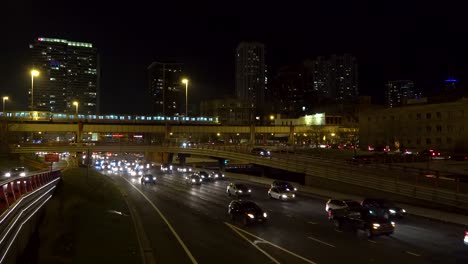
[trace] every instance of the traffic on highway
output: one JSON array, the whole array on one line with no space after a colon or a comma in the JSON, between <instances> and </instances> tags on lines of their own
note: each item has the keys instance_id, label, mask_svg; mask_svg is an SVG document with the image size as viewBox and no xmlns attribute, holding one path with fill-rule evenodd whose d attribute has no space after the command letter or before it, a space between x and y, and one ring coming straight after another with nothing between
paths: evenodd
<instances>
[{"instance_id":1,"label":"traffic on highway","mask_svg":"<svg viewBox=\"0 0 468 264\"><path fill-rule=\"evenodd\" d=\"M148 239L154 249L155 258L162 263L247 263L392 263L396 261L404 263L468 263L468 231L466 227L431 220L414 216L391 201L373 197L358 201L343 200L336 196L330 199L303 193L297 184L272 180L270 186L229 179L219 170L186 166L181 167L174 164L161 164L146 162L143 156L127 156L98 157L93 163L96 169L123 186L135 205Z\"/></svg>"}]
</instances>

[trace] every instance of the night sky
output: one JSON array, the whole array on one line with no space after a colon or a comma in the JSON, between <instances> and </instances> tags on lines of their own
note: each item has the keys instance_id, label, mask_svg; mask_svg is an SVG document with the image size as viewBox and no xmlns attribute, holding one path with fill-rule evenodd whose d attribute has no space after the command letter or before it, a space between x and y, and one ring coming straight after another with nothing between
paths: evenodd
<instances>
[{"instance_id":1,"label":"night sky","mask_svg":"<svg viewBox=\"0 0 468 264\"><path fill-rule=\"evenodd\" d=\"M383 1L387 4L352 3L357 2L383 2L379 1L306 1L327 3L302 4L294 1L281 1L282 5L264 1L253 4L246 1L206 3L202 4L194 0L189 4L177 1L127 1L123 4L115 1L106 4L88 1L16 1L12 3L3 3L0 19L2 36L0 42L0 83L1 95L9 95L12 99L7 108L22 110L27 108L27 92L29 87L28 46L37 37L61 38L94 43L100 53L102 74L101 85L101 110L105 113L118 113L141 114L150 109L141 102L146 102L147 90L147 67L153 60L185 62L190 80L190 103L234 94L234 52L238 43L243 40L264 42L266 46L266 58L271 77L279 66L290 63L301 63L304 59L336 53L350 52L357 57L359 66L359 89L361 95L371 95L375 102L383 102L385 82L389 80L400 79L413 79L417 88L427 91L440 89L449 73L459 80L459 85L463 86L468 77L468 40L468 29L462 6L449 5L444 1L444 6L433 6Z\"/></svg>"}]
</instances>

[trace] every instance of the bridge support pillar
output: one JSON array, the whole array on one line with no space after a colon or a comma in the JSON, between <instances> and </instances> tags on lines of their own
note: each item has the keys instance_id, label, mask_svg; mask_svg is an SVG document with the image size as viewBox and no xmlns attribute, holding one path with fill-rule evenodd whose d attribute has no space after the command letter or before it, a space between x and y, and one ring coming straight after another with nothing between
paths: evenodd
<instances>
[{"instance_id":1,"label":"bridge support pillar","mask_svg":"<svg viewBox=\"0 0 468 264\"><path fill-rule=\"evenodd\" d=\"M289 136L288 139L288 143L290 144L294 144L294 126L290 126Z\"/></svg>"},{"instance_id":2,"label":"bridge support pillar","mask_svg":"<svg viewBox=\"0 0 468 264\"><path fill-rule=\"evenodd\" d=\"M76 143L80 143L82 142L83 134L83 124L80 120L78 123L78 130L76 132L76 136L75 141Z\"/></svg>"},{"instance_id":3,"label":"bridge support pillar","mask_svg":"<svg viewBox=\"0 0 468 264\"><path fill-rule=\"evenodd\" d=\"M166 120L165 125L165 136L164 138L166 142L170 142L171 127L170 126Z\"/></svg>"},{"instance_id":4,"label":"bridge support pillar","mask_svg":"<svg viewBox=\"0 0 468 264\"><path fill-rule=\"evenodd\" d=\"M255 145L255 125L252 124L250 127L250 137L249 144L254 145Z\"/></svg>"}]
</instances>

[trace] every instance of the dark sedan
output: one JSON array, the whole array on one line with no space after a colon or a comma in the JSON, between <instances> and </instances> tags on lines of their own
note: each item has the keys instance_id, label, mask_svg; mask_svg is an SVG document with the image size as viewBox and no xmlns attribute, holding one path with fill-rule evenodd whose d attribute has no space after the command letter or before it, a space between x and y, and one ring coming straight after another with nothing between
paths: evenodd
<instances>
[{"instance_id":1,"label":"dark sedan","mask_svg":"<svg viewBox=\"0 0 468 264\"><path fill-rule=\"evenodd\" d=\"M241 220L244 225L254 223L258 223L267 224L267 213L260 208L257 204L251 201L232 200L228 207L228 213L233 221L237 220Z\"/></svg>"},{"instance_id":2,"label":"dark sedan","mask_svg":"<svg viewBox=\"0 0 468 264\"><path fill-rule=\"evenodd\" d=\"M376 212L376 213L385 218L402 217L406 214L406 210L402 208L395 205L394 203L384 199L366 198L361 202L362 206Z\"/></svg>"}]
</instances>

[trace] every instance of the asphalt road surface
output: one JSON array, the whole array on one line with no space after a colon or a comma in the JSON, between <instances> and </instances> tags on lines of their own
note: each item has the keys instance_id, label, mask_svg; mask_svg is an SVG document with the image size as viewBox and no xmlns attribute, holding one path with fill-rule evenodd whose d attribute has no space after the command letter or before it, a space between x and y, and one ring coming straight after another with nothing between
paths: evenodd
<instances>
[{"instance_id":1,"label":"asphalt road surface","mask_svg":"<svg viewBox=\"0 0 468 264\"><path fill-rule=\"evenodd\" d=\"M468 263L468 246L463 244L464 227L429 220L413 216L398 220L395 232L392 236L381 236L368 239L363 233L347 230L337 231L327 217L324 200L298 194L296 200L288 202L268 199L266 187L247 183L252 188L252 196L246 199L254 201L268 213L268 225L245 225L239 222L232 222L227 213L227 207L232 198L225 193L229 179L204 183L200 186L186 184L183 178L184 173L161 174L158 169L151 172L158 177L156 185L141 185L138 178L123 174L104 174L117 180L125 189L134 205L151 248L143 249L153 254L156 263L347 263Z\"/></svg>"}]
</instances>

